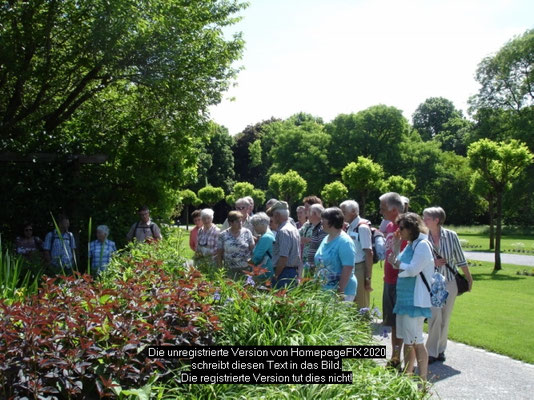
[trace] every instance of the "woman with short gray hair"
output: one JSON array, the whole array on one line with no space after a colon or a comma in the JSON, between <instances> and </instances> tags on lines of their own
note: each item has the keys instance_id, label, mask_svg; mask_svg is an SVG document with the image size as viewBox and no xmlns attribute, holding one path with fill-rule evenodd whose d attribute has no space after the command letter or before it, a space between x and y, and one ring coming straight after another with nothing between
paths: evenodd
<instances>
[{"instance_id":1,"label":"woman with short gray hair","mask_svg":"<svg viewBox=\"0 0 534 400\"><path fill-rule=\"evenodd\" d=\"M203 224L198 233L198 240L197 249L195 255L195 259L197 262L201 260L209 264L214 265L216 261L215 259L217 252L217 247L220 230L213 222L214 212L212 209L207 208L201 210L200 215Z\"/></svg>"},{"instance_id":2,"label":"woman with short gray hair","mask_svg":"<svg viewBox=\"0 0 534 400\"><path fill-rule=\"evenodd\" d=\"M428 322L428 335L426 346L429 357L429 364L438 361L445 361L445 352L447 344L448 330L453 307L458 293L458 289L455 276L458 272L458 267L462 268L462 270L469 284L469 291L472 289L473 280L457 234L453 231L443 228L446 217L445 210L441 207L430 207L423 210L423 220L429 231L428 239L433 248L435 269L439 272L446 278L446 288L449 294L445 305L441 308L432 307L432 316Z\"/></svg>"},{"instance_id":3,"label":"woman with short gray hair","mask_svg":"<svg viewBox=\"0 0 534 400\"><path fill-rule=\"evenodd\" d=\"M89 255L91 267L91 272L96 276L106 269L110 262L113 253L117 251L115 243L107 238L109 234L109 228L105 225L99 225L96 230L97 239L89 243Z\"/></svg>"},{"instance_id":4,"label":"woman with short gray hair","mask_svg":"<svg viewBox=\"0 0 534 400\"><path fill-rule=\"evenodd\" d=\"M251 216L251 222L255 230L260 236L260 237L254 248L251 261L254 265L254 266L263 268L268 271L263 274L258 277L260 278L271 279L274 275L274 270L272 262L273 244L275 240L275 236L269 227L270 219L265 212L261 212Z\"/></svg>"}]
</instances>

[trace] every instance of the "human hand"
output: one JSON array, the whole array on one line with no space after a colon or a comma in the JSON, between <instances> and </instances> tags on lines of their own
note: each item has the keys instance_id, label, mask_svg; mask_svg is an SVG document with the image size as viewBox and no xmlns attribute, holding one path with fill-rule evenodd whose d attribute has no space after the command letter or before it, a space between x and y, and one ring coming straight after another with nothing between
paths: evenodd
<instances>
[{"instance_id":1,"label":"human hand","mask_svg":"<svg viewBox=\"0 0 534 400\"><path fill-rule=\"evenodd\" d=\"M368 280L366 279L364 284L365 290L370 292L374 290L371 285L371 281L370 279Z\"/></svg>"},{"instance_id":2,"label":"human hand","mask_svg":"<svg viewBox=\"0 0 534 400\"><path fill-rule=\"evenodd\" d=\"M436 258L435 261L435 265L436 267L440 267L446 264L447 264L447 260L443 258Z\"/></svg>"}]
</instances>

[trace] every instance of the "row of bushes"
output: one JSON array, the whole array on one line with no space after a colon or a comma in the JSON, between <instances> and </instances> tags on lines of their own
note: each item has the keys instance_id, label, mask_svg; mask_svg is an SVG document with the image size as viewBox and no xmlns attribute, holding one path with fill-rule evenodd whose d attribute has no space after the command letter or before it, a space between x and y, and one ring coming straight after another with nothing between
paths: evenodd
<instances>
[{"instance_id":1,"label":"row of bushes","mask_svg":"<svg viewBox=\"0 0 534 400\"><path fill-rule=\"evenodd\" d=\"M346 345L370 344L369 315L359 313L352 304L341 303L309 281L292 291L273 291L250 278L239 282L228 281L222 273L204 267L199 270L187 267L181 255L183 238L176 232L163 242L131 246L114 259L107 272L95 281L88 275L59 278L44 278L38 293L14 302L0 301L0 398L34 398L67 399L109 397L159 398L164 399L233 398L420 398L416 380L386 370L367 360L344 360L344 370L353 371L354 385L211 385L179 384L178 373L185 367L176 360L148 358L143 350L148 345Z\"/></svg>"}]
</instances>

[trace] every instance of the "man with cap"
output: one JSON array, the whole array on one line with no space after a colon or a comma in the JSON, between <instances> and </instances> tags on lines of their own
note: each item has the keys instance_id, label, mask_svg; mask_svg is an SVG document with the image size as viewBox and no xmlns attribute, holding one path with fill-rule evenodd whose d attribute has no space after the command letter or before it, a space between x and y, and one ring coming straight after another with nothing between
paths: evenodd
<instances>
[{"instance_id":1,"label":"man with cap","mask_svg":"<svg viewBox=\"0 0 534 400\"><path fill-rule=\"evenodd\" d=\"M283 201L276 201L267 211L267 215L271 217L278 228L275 241L273 245L273 261L274 269L273 288L282 288L291 285L295 285L297 282L298 269L301 263L300 252L300 237L296 227L288 222L289 216L289 207L287 202Z\"/></svg>"}]
</instances>

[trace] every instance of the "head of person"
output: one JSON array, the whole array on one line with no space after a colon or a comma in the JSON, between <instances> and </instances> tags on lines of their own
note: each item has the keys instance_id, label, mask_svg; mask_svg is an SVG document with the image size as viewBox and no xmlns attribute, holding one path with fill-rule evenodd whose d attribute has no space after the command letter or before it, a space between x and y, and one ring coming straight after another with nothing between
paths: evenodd
<instances>
[{"instance_id":1,"label":"head of person","mask_svg":"<svg viewBox=\"0 0 534 400\"><path fill-rule=\"evenodd\" d=\"M249 205L248 215L251 215L253 213L254 209L254 201L252 197L250 196L245 196L244 199L246 199Z\"/></svg>"},{"instance_id":2,"label":"head of person","mask_svg":"<svg viewBox=\"0 0 534 400\"><path fill-rule=\"evenodd\" d=\"M228 215L228 221L230 228L230 229L235 231L240 230L242 226L243 214L239 211L230 211Z\"/></svg>"},{"instance_id":3,"label":"head of person","mask_svg":"<svg viewBox=\"0 0 534 400\"><path fill-rule=\"evenodd\" d=\"M444 223L446 218L446 214L443 208L438 206L434 207L430 207L423 210L423 220L428 229L432 230L441 227Z\"/></svg>"},{"instance_id":4,"label":"head of person","mask_svg":"<svg viewBox=\"0 0 534 400\"><path fill-rule=\"evenodd\" d=\"M200 215L202 223L205 227L210 227L213 221L214 216L214 212L211 208L201 209Z\"/></svg>"},{"instance_id":5,"label":"head of person","mask_svg":"<svg viewBox=\"0 0 534 400\"><path fill-rule=\"evenodd\" d=\"M59 214L57 217L57 224L60 231L64 233L65 232L67 232L70 226L70 222L68 216L65 214Z\"/></svg>"},{"instance_id":6,"label":"head of person","mask_svg":"<svg viewBox=\"0 0 534 400\"><path fill-rule=\"evenodd\" d=\"M251 217L250 221L256 232L261 235L265 233L270 224L270 218L267 214L263 212L260 212L255 214Z\"/></svg>"},{"instance_id":7,"label":"head of person","mask_svg":"<svg viewBox=\"0 0 534 400\"><path fill-rule=\"evenodd\" d=\"M359 216L359 205L356 201L352 200L346 200L340 204L340 208L343 212L344 218L347 223L350 223Z\"/></svg>"},{"instance_id":8,"label":"head of person","mask_svg":"<svg viewBox=\"0 0 534 400\"><path fill-rule=\"evenodd\" d=\"M380 196L380 212L382 216L386 219L390 221L395 221L398 215L404 212L404 204L401 197L398 193L394 192L389 192Z\"/></svg>"},{"instance_id":9,"label":"head of person","mask_svg":"<svg viewBox=\"0 0 534 400\"><path fill-rule=\"evenodd\" d=\"M267 215L273 218L273 220L276 225L280 225L289 219L289 206L287 202L283 201L278 201L267 210Z\"/></svg>"},{"instance_id":10,"label":"head of person","mask_svg":"<svg viewBox=\"0 0 534 400\"><path fill-rule=\"evenodd\" d=\"M321 216L324 210L325 210L321 203L320 204L316 203L316 204L311 205L309 211L309 220L312 225L315 226L321 222Z\"/></svg>"},{"instance_id":11,"label":"head of person","mask_svg":"<svg viewBox=\"0 0 534 400\"><path fill-rule=\"evenodd\" d=\"M202 226L201 211L202 210L194 210L192 214L192 218L193 222L194 225L199 228Z\"/></svg>"},{"instance_id":12,"label":"head of person","mask_svg":"<svg viewBox=\"0 0 534 400\"><path fill-rule=\"evenodd\" d=\"M267 210L273 206L274 204L278 202L278 199L274 198L272 198L266 202L265 206L265 210Z\"/></svg>"},{"instance_id":13,"label":"head of person","mask_svg":"<svg viewBox=\"0 0 534 400\"><path fill-rule=\"evenodd\" d=\"M305 208L304 206L298 206L296 211L297 213L297 218L301 225L305 223L307 219Z\"/></svg>"},{"instance_id":14,"label":"head of person","mask_svg":"<svg viewBox=\"0 0 534 400\"><path fill-rule=\"evenodd\" d=\"M418 238L420 233L426 233L426 229L424 225L423 221L419 215L411 212L401 214L397 217L395 221L398 226L401 238L404 240L412 242Z\"/></svg>"},{"instance_id":15,"label":"head of person","mask_svg":"<svg viewBox=\"0 0 534 400\"><path fill-rule=\"evenodd\" d=\"M29 238L33 237L33 228L32 223L28 222L25 222L23 225L23 234L25 238Z\"/></svg>"},{"instance_id":16,"label":"head of person","mask_svg":"<svg viewBox=\"0 0 534 400\"><path fill-rule=\"evenodd\" d=\"M404 208L403 213L407 213L409 210L409 205L410 201L409 198L405 197L406 196L401 196L402 201L404 205Z\"/></svg>"},{"instance_id":17,"label":"head of person","mask_svg":"<svg viewBox=\"0 0 534 400\"><path fill-rule=\"evenodd\" d=\"M308 196L303 199L303 204L305 208L306 216L309 217L309 211L311 206L315 204L318 204L323 205L322 200L318 197L314 195L310 196Z\"/></svg>"},{"instance_id":18,"label":"head of person","mask_svg":"<svg viewBox=\"0 0 534 400\"><path fill-rule=\"evenodd\" d=\"M323 227L324 231L330 234L331 233L342 230L344 222L344 217L343 213L340 208L335 207L331 207L324 210L321 215L321 220Z\"/></svg>"},{"instance_id":19,"label":"head of person","mask_svg":"<svg viewBox=\"0 0 534 400\"><path fill-rule=\"evenodd\" d=\"M242 214L244 219L246 219L249 214L250 207L250 203L244 198L239 198L235 203L235 210L241 213Z\"/></svg>"},{"instance_id":20,"label":"head of person","mask_svg":"<svg viewBox=\"0 0 534 400\"><path fill-rule=\"evenodd\" d=\"M99 225L96 229L96 235L97 239L101 242L104 242L107 238L109 234L109 230L108 226L104 225Z\"/></svg>"},{"instance_id":21,"label":"head of person","mask_svg":"<svg viewBox=\"0 0 534 400\"><path fill-rule=\"evenodd\" d=\"M146 206L141 206L138 210L138 215L140 219L141 222L145 223L145 224L149 222L150 218L150 212L148 207Z\"/></svg>"}]
</instances>

